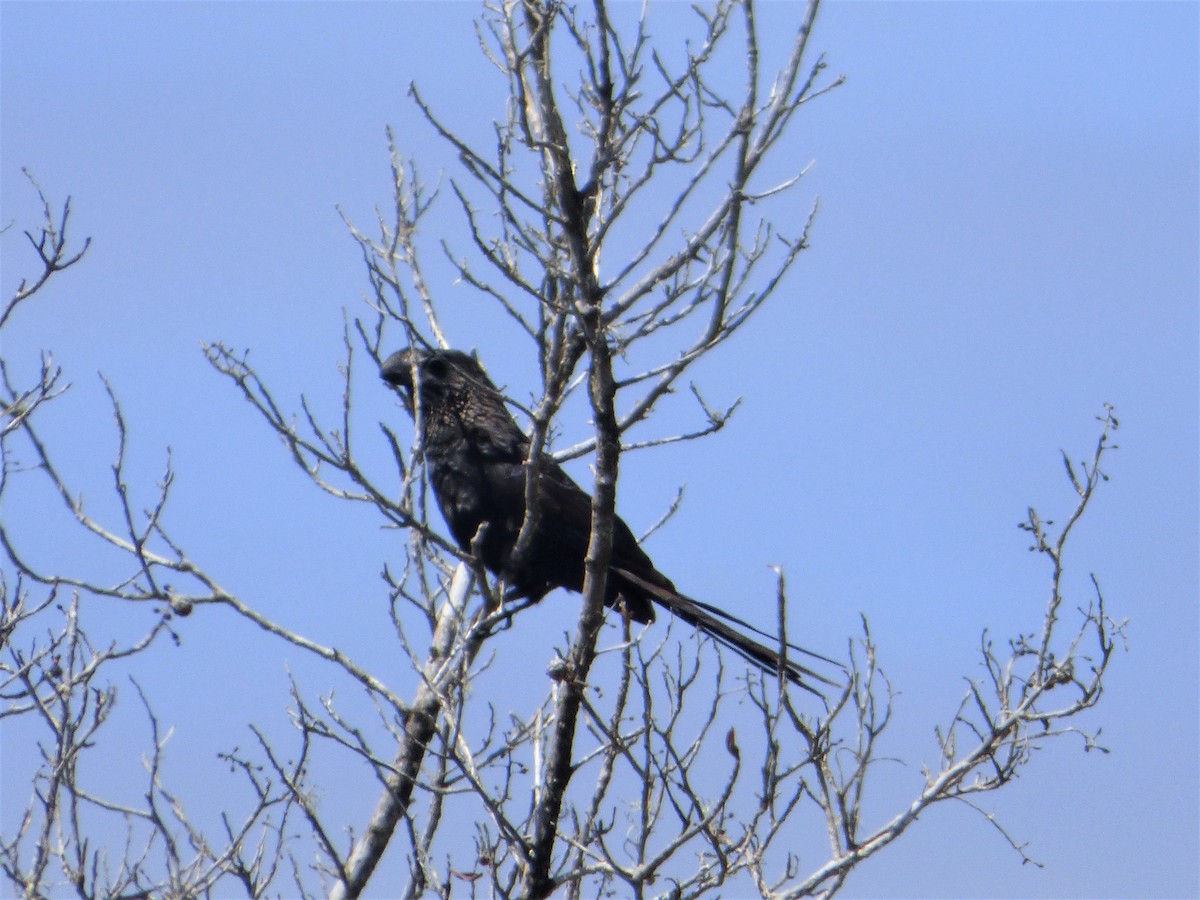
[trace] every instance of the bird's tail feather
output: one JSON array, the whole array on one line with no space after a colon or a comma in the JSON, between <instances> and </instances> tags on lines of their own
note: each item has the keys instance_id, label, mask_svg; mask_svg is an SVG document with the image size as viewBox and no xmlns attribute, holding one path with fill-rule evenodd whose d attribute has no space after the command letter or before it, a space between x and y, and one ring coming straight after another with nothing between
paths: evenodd
<instances>
[{"instance_id":1,"label":"bird's tail feather","mask_svg":"<svg viewBox=\"0 0 1200 900\"><path fill-rule=\"evenodd\" d=\"M654 601L674 615L716 640L765 672L775 675L782 673L785 678L799 687L820 697L825 697L809 680L836 687L838 683L790 659L791 651L844 668L841 664L820 654L787 642L788 657L781 657L780 649L772 649L734 628L733 624L768 639L774 638L770 634L714 606L693 599L651 582L623 568L611 567L610 573L640 589Z\"/></svg>"}]
</instances>

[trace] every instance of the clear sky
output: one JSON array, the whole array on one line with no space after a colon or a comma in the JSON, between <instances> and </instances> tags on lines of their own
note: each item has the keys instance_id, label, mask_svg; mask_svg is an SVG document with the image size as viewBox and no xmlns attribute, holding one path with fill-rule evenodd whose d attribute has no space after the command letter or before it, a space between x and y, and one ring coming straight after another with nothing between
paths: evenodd
<instances>
[{"instance_id":1,"label":"clear sky","mask_svg":"<svg viewBox=\"0 0 1200 900\"><path fill-rule=\"evenodd\" d=\"M800 114L786 155L814 165L795 195L793 229L821 197L812 245L779 297L696 374L712 403L745 400L731 427L706 442L631 456L623 462L619 508L638 532L657 519L683 483L687 502L649 550L684 591L770 621L774 563L785 567L806 644L840 648L866 612L899 698L888 754L906 762L881 771L880 815L920 788L922 761L936 759L933 727L953 714L985 626L1000 638L1037 627L1046 597L1044 570L1016 525L1030 503L1057 519L1071 502L1058 453L1088 454L1103 402L1114 403L1122 423L1107 483L1079 533L1071 561L1081 604L1094 571L1114 614L1129 618L1129 650L1116 658L1102 705L1086 720L1112 752L1097 755L1067 740L1034 760L1018 783L986 802L1044 868L1028 867L976 813L942 807L850 879L845 896L1196 896L1198 851L1197 390L1198 5L1191 3L833 3L822 10L813 42L847 84ZM362 314L367 280L335 205L364 227L390 196L385 124L431 183L456 174L454 157L418 117L405 91L412 80L450 123L485 141L503 91L476 49L472 3L148 4L0 3L2 197L4 294L34 265L21 230L36 224L35 198L19 170L29 167L53 197L74 196L76 235L95 239L86 260L15 317L3 354L28 373L49 348L75 384L44 425L66 471L103 513L115 438L98 370L114 383L132 428L131 481L149 498L169 444L178 473L172 528L192 556L247 601L380 665L404 695L410 685L367 624L383 603L377 573L400 539L366 514L315 494L234 391L202 361L201 340L244 346L288 405L303 391L324 411L337 408L343 313ZM279 721L293 657L218 610L200 610L142 678L158 703L178 714L168 777L228 778L214 753L249 740L245 725L264 704ZM488 368L517 395L535 386L504 332L482 324L480 299L436 265L429 272L456 346L477 349ZM30 498L4 509L6 522L25 517L28 554L50 568L94 564ZM357 398L361 418L408 427L394 400L366 378ZM570 626L571 599L531 613L523 646ZM800 6L773 2L760 11L770 39L789 35ZM432 238L464 236L455 204L443 201L426 223ZM0 816L7 825L27 790L4 765ZM664 41L687 6L667 3L651 16ZM360 825L374 796L351 797L347 820ZM20 735L4 731L4 756L12 762Z\"/></svg>"}]
</instances>

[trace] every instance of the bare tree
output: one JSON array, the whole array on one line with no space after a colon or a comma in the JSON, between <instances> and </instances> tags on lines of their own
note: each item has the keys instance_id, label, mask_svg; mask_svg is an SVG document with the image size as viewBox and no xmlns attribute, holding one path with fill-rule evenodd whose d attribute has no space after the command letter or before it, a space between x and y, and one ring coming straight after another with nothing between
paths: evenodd
<instances>
[{"instance_id":1,"label":"bare tree","mask_svg":"<svg viewBox=\"0 0 1200 900\"><path fill-rule=\"evenodd\" d=\"M407 859L406 894L702 896L734 888L777 898L835 894L856 867L905 832L928 806L955 799L980 810L1026 860L1024 848L980 806L980 796L1009 784L1041 745L1078 733L1087 749L1098 745L1076 720L1098 702L1121 628L1109 618L1098 583L1086 601L1065 595L1066 548L1100 484L1117 420L1106 407L1089 461L1063 460L1078 501L1057 531L1031 508L1023 526L1049 569L1049 603L1030 632L999 643L983 632L982 671L940 729L924 788L889 819L867 822L862 801L892 716L892 693L867 623L849 645L841 687L819 704L778 680L728 667L717 650L661 630L599 643L620 459L624 452L700 438L724 427L737 406L713 410L693 383L697 425L682 435L652 435L645 423L696 362L718 348L772 297L805 247L816 208L791 232L768 215L801 184L802 168L773 179L794 115L839 84L807 50L818 4L805 7L786 59L761 60L753 1L697 8L699 40L679 48L654 44L644 10L565 6L549 0L507 0L484 8L479 45L507 83L510 100L489 147L474 146L412 87L415 107L457 153L462 172L448 184L470 242L435 242L462 280L503 312L537 364L539 388L511 398L530 431L529 484L565 410L586 409L595 430L554 454L562 460L592 454L592 533L575 634L548 671L545 694L521 708L487 698L493 638L520 625L525 602L504 602L505 588L429 523L419 440L402 438L391 420L362 434L354 376L403 344L449 346L434 290L424 275L425 218L438 199L392 142L393 202L370 233L349 222L372 287L371 310L346 328L341 419L325 423L303 397L295 416L243 353L218 343L204 348L210 364L237 388L320 491L369 508L406 538L401 559L383 568L388 619L417 679L411 699L347 650L293 630L217 579L169 533L170 461L148 506L134 500L125 475L126 420L111 389L118 451L112 469L118 519L98 521L59 471L36 423L43 406L62 399L61 371L47 355L28 386L0 360L5 414L0 496L18 479L42 479L64 504L74 528L113 551L124 569L120 578L43 567L25 552L18 523L2 523L1 717L40 735L25 814L0 838L0 862L9 881L30 898L68 887L80 896L363 895L386 852ZM254 747L223 757L244 788L211 830L197 826L190 797L166 784L160 768L169 727L137 680L138 659L214 605L227 608L356 689L374 714L288 686L294 740L287 748L253 722ZM83 775L79 761L103 753L121 676L132 673L148 734L145 787L136 797L110 797ZM44 272L19 288L0 321L83 255L67 242L69 203L57 213L39 187L45 221L30 237ZM375 775L379 798L358 822L331 821L318 796L348 759ZM818 820L828 841L818 860L796 856L789 829ZM102 608L117 603L142 611L133 635L110 635ZM746 62L741 84L723 84L714 61L735 53ZM787 650L787 586L780 572L776 600L780 651ZM393 465L377 472L359 448L383 443ZM531 539L537 508L533 501L515 552Z\"/></svg>"}]
</instances>

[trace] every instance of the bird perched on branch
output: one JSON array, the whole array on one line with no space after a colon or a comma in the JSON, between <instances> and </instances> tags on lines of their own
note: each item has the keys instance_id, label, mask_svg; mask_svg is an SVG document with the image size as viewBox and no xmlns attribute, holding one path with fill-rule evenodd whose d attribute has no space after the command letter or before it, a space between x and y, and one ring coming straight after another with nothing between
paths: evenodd
<instances>
[{"instance_id":1,"label":"bird perched on branch","mask_svg":"<svg viewBox=\"0 0 1200 900\"><path fill-rule=\"evenodd\" d=\"M591 497L547 454L539 459L534 490L536 526L527 550L514 565L513 550L526 516L526 493L530 441L509 413L502 395L473 356L457 351L410 348L394 353L382 365L381 378L399 390L407 410L418 419L430 482L442 513L459 548L476 555L488 570L503 578L516 595L537 601L557 586L581 593L591 528ZM641 624L654 621L654 603L708 635L768 673L777 674L816 694L812 681L834 683L789 658L781 658L777 639L773 649L745 633L773 638L733 615L680 594L670 579L657 570L624 521L615 516L605 602ZM788 644L788 651L832 662L819 655Z\"/></svg>"}]
</instances>

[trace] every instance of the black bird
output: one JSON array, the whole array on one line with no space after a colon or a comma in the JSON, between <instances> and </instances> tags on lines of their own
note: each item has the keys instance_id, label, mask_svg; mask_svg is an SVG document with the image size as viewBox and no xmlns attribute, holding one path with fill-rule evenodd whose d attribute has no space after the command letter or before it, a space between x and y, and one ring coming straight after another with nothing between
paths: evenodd
<instances>
[{"instance_id":1,"label":"black bird","mask_svg":"<svg viewBox=\"0 0 1200 900\"><path fill-rule=\"evenodd\" d=\"M475 358L458 351L409 349L392 354L382 365L381 378L399 390L409 413L419 417L430 482L442 513L456 542L466 552L476 551L486 569L505 579L515 595L538 600L557 586L581 593L591 525L591 497L547 454L540 459L535 493L538 524L520 566L512 567L512 551L524 521L529 440L508 411L503 397ZM623 519L615 517L605 602L641 624L654 621L654 603L705 633L772 675L782 670L788 680L819 695L807 680L835 684L789 658L782 664L779 652L739 631L734 625L770 639L770 635L717 608L681 595L670 580L657 570ZM831 662L820 655L789 645L791 651Z\"/></svg>"}]
</instances>

